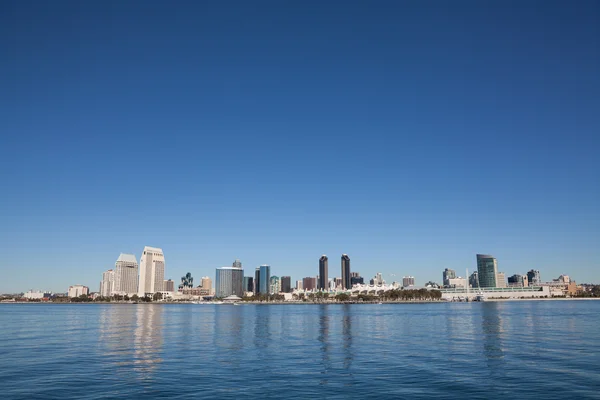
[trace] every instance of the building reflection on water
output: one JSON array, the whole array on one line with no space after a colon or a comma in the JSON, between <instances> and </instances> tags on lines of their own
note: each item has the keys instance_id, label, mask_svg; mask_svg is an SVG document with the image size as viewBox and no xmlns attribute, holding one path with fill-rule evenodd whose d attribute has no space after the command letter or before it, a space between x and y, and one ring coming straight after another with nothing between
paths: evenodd
<instances>
[{"instance_id":1,"label":"building reflection on water","mask_svg":"<svg viewBox=\"0 0 600 400\"><path fill-rule=\"evenodd\" d=\"M140 374L140 378L144 380L151 378L153 372L162 360L160 357L163 345L163 318L162 314L166 307L159 305L138 305L136 308L136 325L134 330L133 353L133 358L134 370Z\"/></svg>"},{"instance_id":2,"label":"building reflection on water","mask_svg":"<svg viewBox=\"0 0 600 400\"><path fill-rule=\"evenodd\" d=\"M489 366L493 366L503 363L504 353L502 340L503 328L503 323L501 315L501 309L502 304L497 302L490 302L481 305L483 344L483 352Z\"/></svg>"},{"instance_id":3,"label":"building reflection on water","mask_svg":"<svg viewBox=\"0 0 600 400\"><path fill-rule=\"evenodd\" d=\"M344 355L343 368L348 371L351 368L353 359L353 337L352 324L351 309L351 305L346 304L342 306L343 308L342 325L343 357Z\"/></svg>"},{"instance_id":4,"label":"building reflection on water","mask_svg":"<svg viewBox=\"0 0 600 400\"><path fill-rule=\"evenodd\" d=\"M321 374L323 375L320 381L321 386L328 384L329 371L331 370L330 350L329 335L329 324L328 305L321 305L319 308L319 333L318 338L321 355L321 365L322 369Z\"/></svg>"}]
</instances>

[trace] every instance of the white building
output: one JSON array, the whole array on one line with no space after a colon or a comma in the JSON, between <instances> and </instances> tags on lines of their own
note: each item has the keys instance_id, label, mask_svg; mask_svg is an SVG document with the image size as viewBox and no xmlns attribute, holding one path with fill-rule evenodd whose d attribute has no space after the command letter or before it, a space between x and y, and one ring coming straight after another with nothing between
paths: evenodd
<instances>
[{"instance_id":1,"label":"white building","mask_svg":"<svg viewBox=\"0 0 600 400\"><path fill-rule=\"evenodd\" d=\"M302 280L297 280L296 283L296 290L300 291L303 290L303 284Z\"/></svg>"},{"instance_id":2,"label":"white building","mask_svg":"<svg viewBox=\"0 0 600 400\"><path fill-rule=\"evenodd\" d=\"M102 277L102 281L100 282L100 286L99 295L104 297L108 297L112 295L114 288L114 279L115 275L114 271L111 269L104 272Z\"/></svg>"},{"instance_id":3,"label":"white building","mask_svg":"<svg viewBox=\"0 0 600 400\"><path fill-rule=\"evenodd\" d=\"M151 295L157 292L163 291L164 278L165 272L165 261L162 249L146 246L143 251L140 262L140 270L138 294L141 298L147 294Z\"/></svg>"},{"instance_id":4,"label":"white building","mask_svg":"<svg viewBox=\"0 0 600 400\"><path fill-rule=\"evenodd\" d=\"M89 289L87 286L81 285L74 285L69 287L68 292L68 297L75 298L73 297L78 297L83 294L84 295L88 295L89 293Z\"/></svg>"},{"instance_id":5,"label":"white building","mask_svg":"<svg viewBox=\"0 0 600 400\"><path fill-rule=\"evenodd\" d=\"M125 254L121 253L116 262L113 280L113 285L111 294L128 295L132 295L138 293L138 263L134 254Z\"/></svg>"},{"instance_id":6,"label":"white building","mask_svg":"<svg viewBox=\"0 0 600 400\"><path fill-rule=\"evenodd\" d=\"M23 297L29 299L40 299L47 298L52 296L52 292L46 291L42 291L36 290L38 291L29 290L28 292L24 293Z\"/></svg>"},{"instance_id":7,"label":"white building","mask_svg":"<svg viewBox=\"0 0 600 400\"><path fill-rule=\"evenodd\" d=\"M450 288L466 288L467 286L467 279L465 278L458 277L456 278L451 278L447 279L447 283Z\"/></svg>"}]
</instances>

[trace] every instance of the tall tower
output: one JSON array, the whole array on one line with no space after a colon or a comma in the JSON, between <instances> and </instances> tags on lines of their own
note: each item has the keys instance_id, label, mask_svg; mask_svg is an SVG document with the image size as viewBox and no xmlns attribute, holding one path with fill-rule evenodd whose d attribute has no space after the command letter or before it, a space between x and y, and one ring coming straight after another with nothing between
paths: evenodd
<instances>
[{"instance_id":1,"label":"tall tower","mask_svg":"<svg viewBox=\"0 0 600 400\"><path fill-rule=\"evenodd\" d=\"M165 261L162 249L146 246L142 254L140 262L140 271L138 295L143 298L146 294L153 294L163 290L165 266Z\"/></svg>"},{"instance_id":2,"label":"tall tower","mask_svg":"<svg viewBox=\"0 0 600 400\"><path fill-rule=\"evenodd\" d=\"M318 282L317 289L327 291L329 290L328 277L328 258L326 255L322 255L319 260L319 278Z\"/></svg>"},{"instance_id":3,"label":"tall tower","mask_svg":"<svg viewBox=\"0 0 600 400\"><path fill-rule=\"evenodd\" d=\"M256 267L255 271L254 284L254 294L256 295L260 293L260 267Z\"/></svg>"},{"instance_id":4,"label":"tall tower","mask_svg":"<svg viewBox=\"0 0 600 400\"><path fill-rule=\"evenodd\" d=\"M104 297L108 297L111 296L114 290L114 279L115 275L114 270L111 269L104 272L103 275L100 287L100 295Z\"/></svg>"},{"instance_id":5,"label":"tall tower","mask_svg":"<svg viewBox=\"0 0 600 400\"><path fill-rule=\"evenodd\" d=\"M344 253L341 257L341 266L342 288L345 289L351 289L352 287L351 282L350 259L348 255Z\"/></svg>"},{"instance_id":6,"label":"tall tower","mask_svg":"<svg viewBox=\"0 0 600 400\"><path fill-rule=\"evenodd\" d=\"M137 260L134 254L125 254L121 253L115 264L114 281L112 293L116 293L122 295L126 294L131 295L138 293L138 275L139 269Z\"/></svg>"},{"instance_id":7,"label":"tall tower","mask_svg":"<svg viewBox=\"0 0 600 400\"><path fill-rule=\"evenodd\" d=\"M268 265L261 265L260 267L259 280L259 293L264 294L269 294L270 290L270 266Z\"/></svg>"},{"instance_id":8,"label":"tall tower","mask_svg":"<svg viewBox=\"0 0 600 400\"><path fill-rule=\"evenodd\" d=\"M498 275L497 260L493 256L489 255L478 254L476 255L477 263L478 281L480 287L485 288L489 287L493 288L497 287L497 279Z\"/></svg>"}]
</instances>

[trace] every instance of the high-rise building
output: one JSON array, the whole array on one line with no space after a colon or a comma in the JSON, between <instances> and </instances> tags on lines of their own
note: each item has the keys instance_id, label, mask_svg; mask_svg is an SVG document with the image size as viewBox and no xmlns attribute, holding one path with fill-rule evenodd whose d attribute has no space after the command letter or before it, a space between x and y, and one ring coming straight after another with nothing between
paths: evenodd
<instances>
[{"instance_id":1,"label":"high-rise building","mask_svg":"<svg viewBox=\"0 0 600 400\"><path fill-rule=\"evenodd\" d=\"M227 297L231 295L235 295L242 298L245 294L243 287L243 269L230 266L232 267L222 267L216 269L216 279L215 283L216 297L221 298Z\"/></svg>"},{"instance_id":2,"label":"high-rise building","mask_svg":"<svg viewBox=\"0 0 600 400\"><path fill-rule=\"evenodd\" d=\"M232 265L233 267L238 269L242 269L242 264L240 260L238 259L236 259L233 263Z\"/></svg>"},{"instance_id":3,"label":"high-rise building","mask_svg":"<svg viewBox=\"0 0 600 400\"><path fill-rule=\"evenodd\" d=\"M112 295L114 288L114 280L115 274L114 270L110 269L103 273L102 282L101 280L99 294L104 297L109 297Z\"/></svg>"},{"instance_id":4,"label":"high-rise building","mask_svg":"<svg viewBox=\"0 0 600 400\"><path fill-rule=\"evenodd\" d=\"M479 287L478 274L478 273L479 272L475 271L470 275L469 280L469 285L474 288Z\"/></svg>"},{"instance_id":5,"label":"high-rise building","mask_svg":"<svg viewBox=\"0 0 600 400\"><path fill-rule=\"evenodd\" d=\"M445 287L449 287L450 285L449 280L452 279L456 278L456 274L455 270L454 270L447 268L443 271L443 286Z\"/></svg>"},{"instance_id":6,"label":"high-rise building","mask_svg":"<svg viewBox=\"0 0 600 400\"><path fill-rule=\"evenodd\" d=\"M291 277L289 276L282 276L281 279L281 291L285 293L291 293L292 290L291 285Z\"/></svg>"},{"instance_id":7,"label":"high-rise building","mask_svg":"<svg viewBox=\"0 0 600 400\"><path fill-rule=\"evenodd\" d=\"M476 254L477 263L477 267L479 287L484 288L492 287L491 288L497 287L497 277L498 271L496 258L490 255Z\"/></svg>"},{"instance_id":8,"label":"high-rise building","mask_svg":"<svg viewBox=\"0 0 600 400\"><path fill-rule=\"evenodd\" d=\"M403 287L405 287L414 286L415 282L415 278L412 276L404 276L403 279Z\"/></svg>"},{"instance_id":9,"label":"high-rise building","mask_svg":"<svg viewBox=\"0 0 600 400\"><path fill-rule=\"evenodd\" d=\"M115 264L115 269L113 289L112 292L121 295L132 295L138 293L138 263L134 254L125 254L121 253Z\"/></svg>"},{"instance_id":10,"label":"high-rise building","mask_svg":"<svg viewBox=\"0 0 600 400\"><path fill-rule=\"evenodd\" d=\"M249 292L253 292L254 290L254 278L250 276L245 276L244 279L243 288L244 286L244 291Z\"/></svg>"},{"instance_id":11,"label":"high-rise building","mask_svg":"<svg viewBox=\"0 0 600 400\"><path fill-rule=\"evenodd\" d=\"M454 288L466 288L468 284L466 278L457 277L448 279L448 283L445 287Z\"/></svg>"},{"instance_id":12,"label":"high-rise building","mask_svg":"<svg viewBox=\"0 0 600 400\"><path fill-rule=\"evenodd\" d=\"M351 285L353 286L359 284L364 284L364 278L359 275L359 273L353 273L352 272L353 276L351 276Z\"/></svg>"},{"instance_id":13,"label":"high-rise building","mask_svg":"<svg viewBox=\"0 0 600 400\"><path fill-rule=\"evenodd\" d=\"M322 255L319 260L319 274L318 287L316 287L320 290L328 290L328 258L326 255Z\"/></svg>"},{"instance_id":14,"label":"high-rise building","mask_svg":"<svg viewBox=\"0 0 600 400\"><path fill-rule=\"evenodd\" d=\"M268 265L261 265L260 268L259 281L260 285L259 288L259 292L262 294L269 294L270 290L270 266Z\"/></svg>"},{"instance_id":15,"label":"high-rise building","mask_svg":"<svg viewBox=\"0 0 600 400\"><path fill-rule=\"evenodd\" d=\"M302 281L302 285L305 291L311 290L315 290L317 286L317 279L314 277L304 277Z\"/></svg>"},{"instance_id":16,"label":"high-rise building","mask_svg":"<svg viewBox=\"0 0 600 400\"><path fill-rule=\"evenodd\" d=\"M138 295L143 298L146 294L150 295L163 290L165 270L165 259L162 249L146 246L143 251L140 262L140 271Z\"/></svg>"},{"instance_id":17,"label":"high-rise building","mask_svg":"<svg viewBox=\"0 0 600 400\"><path fill-rule=\"evenodd\" d=\"M504 272L499 272L497 273L496 284L497 286L495 287L502 288L506 288L507 286Z\"/></svg>"},{"instance_id":18,"label":"high-rise building","mask_svg":"<svg viewBox=\"0 0 600 400\"><path fill-rule=\"evenodd\" d=\"M352 286L351 283L350 258L347 254L343 254L341 257L341 283L342 289L351 289Z\"/></svg>"},{"instance_id":19,"label":"high-rise building","mask_svg":"<svg viewBox=\"0 0 600 400\"><path fill-rule=\"evenodd\" d=\"M541 284L541 282L540 271L531 269L531 270L527 272L527 275L530 286L536 286L540 284Z\"/></svg>"},{"instance_id":20,"label":"high-rise building","mask_svg":"<svg viewBox=\"0 0 600 400\"><path fill-rule=\"evenodd\" d=\"M212 281L210 277L206 276L205 276L201 278L201 288L205 290L212 291Z\"/></svg>"},{"instance_id":21,"label":"high-rise building","mask_svg":"<svg viewBox=\"0 0 600 400\"><path fill-rule=\"evenodd\" d=\"M174 292L174 281L170 279L164 281L164 286L163 284L164 291L170 292Z\"/></svg>"},{"instance_id":22,"label":"high-rise building","mask_svg":"<svg viewBox=\"0 0 600 400\"><path fill-rule=\"evenodd\" d=\"M529 286L528 281L528 277L525 273L525 275L518 274L514 274L513 276L508 277L508 286L511 287L525 287Z\"/></svg>"},{"instance_id":23,"label":"high-rise building","mask_svg":"<svg viewBox=\"0 0 600 400\"><path fill-rule=\"evenodd\" d=\"M269 282L269 294L277 294L281 291L280 284L280 278L277 276L271 276Z\"/></svg>"},{"instance_id":24,"label":"high-rise building","mask_svg":"<svg viewBox=\"0 0 600 400\"><path fill-rule=\"evenodd\" d=\"M69 287L68 292L68 297L75 298L73 297L78 297L81 295L89 295L89 289L87 286L81 285L74 285Z\"/></svg>"},{"instance_id":25,"label":"high-rise building","mask_svg":"<svg viewBox=\"0 0 600 400\"><path fill-rule=\"evenodd\" d=\"M256 267L255 271L254 284L254 289L253 291L255 295L259 293L260 293L260 267Z\"/></svg>"},{"instance_id":26,"label":"high-rise building","mask_svg":"<svg viewBox=\"0 0 600 400\"><path fill-rule=\"evenodd\" d=\"M296 290L301 291L299 290L303 290L303 281L301 280L297 280L296 283Z\"/></svg>"}]
</instances>

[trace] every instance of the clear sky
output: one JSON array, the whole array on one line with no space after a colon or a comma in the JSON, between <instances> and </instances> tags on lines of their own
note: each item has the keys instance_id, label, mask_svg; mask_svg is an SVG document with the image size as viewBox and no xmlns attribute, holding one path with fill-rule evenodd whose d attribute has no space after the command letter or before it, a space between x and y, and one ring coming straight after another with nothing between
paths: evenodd
<instances>
[{"instance_id":1,"label":"clear sky","mask_svg":"<svg viewBox=\"0 0 600 400\"><path fill-rule=\"evenodd\" d=\"M271 264L273 275L291 275L293 280L317 275L320 254L328 254L330 277L340 276L340 254L349 253L352 269L368 279L380 271L388 281L414 274L418 285L431 279L440 282L443 268L475 269L475 253L493 254L507 276L536 268L547 281L564 272L579 282L600 281L600 2L596 1L378 1L1 1L0 5L0 293L44 289L63 292L78 282L98 291L102 271L113 267L120 251L140 256L144 245L164 248L167 277L178 281L188 270L197 280L240 258L249 276L259 264Z\"/></svg>"}]
</instances>

